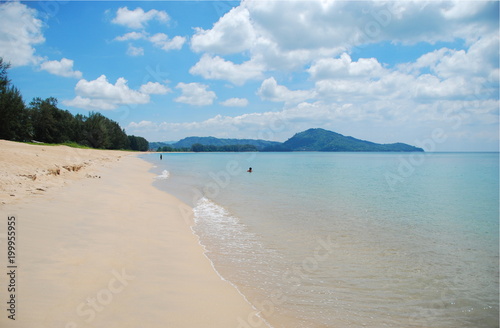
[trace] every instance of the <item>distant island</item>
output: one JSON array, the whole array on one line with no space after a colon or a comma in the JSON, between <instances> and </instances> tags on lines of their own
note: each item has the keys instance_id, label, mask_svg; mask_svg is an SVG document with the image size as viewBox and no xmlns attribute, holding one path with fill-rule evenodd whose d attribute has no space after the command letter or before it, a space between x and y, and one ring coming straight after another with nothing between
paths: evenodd
<instances>
[{"instance_id":1,"label":"distant island","mask_svg":"<svg viewBox=\"0 0 500 328\"><path fill-rule=\"evenodd\" d=\"M292 137L283 143L279 142L253 139L227 139L211 137L188 137L174 143L168 144L164 142L150 142L150 148L161 152L176 151L215 152L228 152L251 151L274 152L311 151L336 152L423 152L423 149L402 143L383 144L379 144L342 135L335 132L319 128L313 128L296 134Z\"/></svg>"}]
</instances>

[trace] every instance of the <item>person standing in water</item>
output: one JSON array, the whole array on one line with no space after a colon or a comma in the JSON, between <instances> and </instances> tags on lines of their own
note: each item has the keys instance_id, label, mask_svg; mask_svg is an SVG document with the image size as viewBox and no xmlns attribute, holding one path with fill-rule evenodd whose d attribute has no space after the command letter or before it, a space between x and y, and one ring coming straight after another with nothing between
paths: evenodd
<instances>
[{"instance_id":1,"label":"person standing in water","mask_svg":"<svg viewBox=\"0 0 500 328\"><path fill-rule=\"evenodd\" d=\"M162 160L162 154L160 154L160 160Z\"/></svg>"},{"instance_id":2,"label":"person standing in water","mask_svg":"<svg viewBox=\"0 0 500 328\"><path fill-rule=\"evenodd\" d=\"M252 167L251 167L246 171L250 173L252 172Z\"/></svg>"}]
</instances>

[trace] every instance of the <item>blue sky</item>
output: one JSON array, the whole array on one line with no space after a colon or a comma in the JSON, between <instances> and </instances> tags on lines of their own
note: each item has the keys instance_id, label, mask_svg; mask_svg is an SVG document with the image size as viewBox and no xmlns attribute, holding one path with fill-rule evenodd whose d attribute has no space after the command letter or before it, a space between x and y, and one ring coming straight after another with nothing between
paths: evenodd
<instances>
[{"instance_id":1,"label":"blue sky","mask_svg":"<svg viewBox=\"0 0 500 328\"><path fill-rule=\"evenodd\" d=\"M443 151L499 151L499 5L498 1L264 1L163 1L141 2L123 1L19 2L9 1L0 3L0 56L12 64L9 77L21 91L27 104L34 97L57 97L60 107L76 114L97 111L118 122L130 134L141 135L152 141L178 140L188 136L208 136L265 139L283 141L296 133L312 127L320 127L359 138L382 143L403 142Z\"/></svg>"}]
</instances>

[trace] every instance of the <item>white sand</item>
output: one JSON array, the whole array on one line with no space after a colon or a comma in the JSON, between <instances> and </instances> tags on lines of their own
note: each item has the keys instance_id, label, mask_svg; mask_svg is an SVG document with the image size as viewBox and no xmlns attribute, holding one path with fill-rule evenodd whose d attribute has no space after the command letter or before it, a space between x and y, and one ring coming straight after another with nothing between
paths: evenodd
<instances>
[{"instance_id":1,"label":"white sand","mask_svg":"<svg viewBox=\"0 0 500 328\"><path fill-rule=\"evenodd\" d=\"M0 141L0 189L17 196L3 196L0 212L0 327L60 327L64 328L87 327L163 327L181 328L186 327L265 327L254 310L231 284L221 279L215 272L190 228L192 210L172 196L152 187L154 175L147 171L152 167L149 163L123 152L69 149L65 147L32 146ZM7 291L8 279L6 240L7 217L14 214L17 223L16 258L16 321L8 319ZM87 163L78 173L62 168L60 175L47 175L45 171L56 166L79 165ZM19 177L19 174L37 174L37 180ZM33 194L38 187L45 190Z\"/></svg>"}]
</instances>

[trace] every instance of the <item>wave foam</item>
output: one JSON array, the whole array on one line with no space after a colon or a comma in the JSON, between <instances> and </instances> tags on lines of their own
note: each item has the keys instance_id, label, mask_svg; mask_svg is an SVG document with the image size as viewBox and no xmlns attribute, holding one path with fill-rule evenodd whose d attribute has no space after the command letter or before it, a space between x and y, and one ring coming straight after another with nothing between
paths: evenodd
<instances>
[{"instance_id":1,"label":"wave foam","mask_svg":"<svg viewBox=\"0 0 500 328\"><path fill-rule=\"evenodd\" d=\"M170 175L169 171L165 170L163 170L161 174L156 177L156 179L168 179Z\"/></svg>"}]
</instances>

